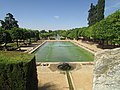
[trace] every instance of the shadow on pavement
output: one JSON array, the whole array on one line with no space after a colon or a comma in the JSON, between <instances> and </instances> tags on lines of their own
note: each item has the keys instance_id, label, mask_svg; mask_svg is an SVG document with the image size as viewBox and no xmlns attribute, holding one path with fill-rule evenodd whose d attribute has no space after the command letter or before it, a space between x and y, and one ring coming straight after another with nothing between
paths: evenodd
<instances>
[{"instance_id":1,"label":"shadow on pavement","mask_svg":"<svg viewBox=\"0 0 120 90\"><path fill-rule=\"evenodd\" d=\"M55 84L49 83L47 83L43 85L38 87L38 90L58 90Z\"/></svg>"}]
</instances>

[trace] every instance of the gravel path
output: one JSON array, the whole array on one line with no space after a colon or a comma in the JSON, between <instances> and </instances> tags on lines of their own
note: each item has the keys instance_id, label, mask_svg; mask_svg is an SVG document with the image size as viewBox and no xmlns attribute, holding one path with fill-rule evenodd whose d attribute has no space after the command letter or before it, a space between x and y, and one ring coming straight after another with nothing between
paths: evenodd
<instances>
[{"instance_id":1,"label":"gravel path","mask_svg":"<svg viewBox=\"0 0 120 90\"><path fill-rule=\"evenodd\" d=\"M97 44L96 44L89 42L84 42L80 40L76 41L77 40L72 40L75 42L79 44L87 49L88 49L94 52L102 51L103 49L97 47Z\"/></svg>"}]
</instances>

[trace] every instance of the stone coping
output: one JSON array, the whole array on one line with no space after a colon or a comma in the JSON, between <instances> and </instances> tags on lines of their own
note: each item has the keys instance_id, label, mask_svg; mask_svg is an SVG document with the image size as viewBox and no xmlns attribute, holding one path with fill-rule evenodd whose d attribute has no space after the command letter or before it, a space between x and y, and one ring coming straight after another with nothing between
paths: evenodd
<instances>
[{"instance_id":1,"label":"stone coping","mask_svg":"<svg viewBox=\"0 0 120 90\"><path fill-rule=\"evenodd\" d=\"M32 50L26 51L30 54L31 54L35 51L40 47L46 43L46 41L44 41L44 42L36 47L31 49Z\"/></svg>"},{"instance_id":2,"label":"stone coping","mask_svg":"<svg viewBox=\"0 0 120 90\"><path fill-rule=\"evenodd\" d=\"M45 66L49 67L51 63L52 64L60 64L64 63L75 64L88 65L94 65L94 62L36 62L36 65L39 66Z\"/></svg>"},{"instance_id":3,"label":"stone coping","mask_svg":"<svg viewBox=\"0 0 120 90\"><path fill-rule=\"evenodd\" d=\"M71 41L69 40L45 40L43 43L34 48L34 47L27 50L26 52L30 54L37 50L37 49L43 45L47 42L55 42L59 41L63 42L64 41Z\"/></svg>"},{"instance_id":4,"label":"stone coping","mask_svg":"<svg viewBox=\"0 0 120 90\"><path fill-rule=\"evenodd\" d=\"M96 52L91 50L91 49L88 48L78 43L73 40L69 41L80 47L88 51L89 52L90 52L95 55Z\"/></svg>"}]
</instances>

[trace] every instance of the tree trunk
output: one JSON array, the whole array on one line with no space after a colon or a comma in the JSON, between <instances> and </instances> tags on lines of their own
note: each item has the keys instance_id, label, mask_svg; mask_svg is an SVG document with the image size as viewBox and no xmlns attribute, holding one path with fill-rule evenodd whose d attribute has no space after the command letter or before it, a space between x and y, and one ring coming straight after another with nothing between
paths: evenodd
<instances>
[{"instance_id":1,"label":"tree trunk","mask_svg":"<svg viewBox=\"0 0 120 90\"><path fill-rule=\"evenodd\" d=\"M17 49L19 46L18 39L16 41L17 45Z\"/></svg>"},{"instance_id":2,"label":"tree trunk","mask_svg":"<svg viewBox=\"0 0 120 90\"><path fill-rule=\"evenodd\" d=\"M4 48L5 46L5 51L7 51L7 43L5 42Z\"/></svg>"},{"instance_id":3,"label":"tree trunk","mask_svg":"<svg viewBox=\"0 0 120 90\"><path fill-rule=\"evenodd\" d=\"M30 37L29 44L30 46L31 43L31 39Z\"/></svg>"}]
</instances>

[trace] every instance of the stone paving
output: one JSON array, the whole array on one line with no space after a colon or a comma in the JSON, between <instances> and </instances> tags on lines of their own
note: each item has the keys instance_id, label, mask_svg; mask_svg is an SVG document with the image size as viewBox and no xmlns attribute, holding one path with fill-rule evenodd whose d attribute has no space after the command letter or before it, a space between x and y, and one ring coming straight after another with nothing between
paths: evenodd
<instances>
[{"instance_id":1,"label":"stone paving","mask_svg":"<svg viewBox=\"0 0 120 90\"><path fill-rule=\"evenodd\" d=\"M39 88L39 90L69 90L69 86L67 82L67 79L65 73L57 72L53 72L48 68L50 67L42 66L38 66L37 68L38 78L39 84L38 82Z\"/></svg>"},{"instance_id":2,"label":"stone paving","mask_svg":"<svg viewBox=\"0 0 120 90\"><path fill-rule=\"evenodd\" d=\"M92 86L93 72L93 65L82 65L82 68L76 71L72 71L71 74L73 81L75 89L76 90L92 90Z\"/></svg>"},{"instance_id":3,"label":"stone paving","mask_svg":"<svg viewBox=\"0 0 120 90\"><path fill-rule=\"evenodd\" d=\"M50 67L50 65L48 66L37 66L37 70L39 83L39 90L69 90L69 87L68 82L66 76L67 75L63 72L59 70L52 71L49 67ZM73 82L74 89L77 90L92 90L92 86L93 72L93 65L87 65L87 64L78 62L79 63L76 63L77 66L75 70L74 68L74 70L70 72L72 82ZM55 63L55 67L56 65L58 63ZM53 64L52 62L52 66L54 66ZM49 63L44 63L47 64ZM51 64L50 62L49 64ZM78 66L79 64L79 68ZM85 65L82 65L83 64Z\"/></svg>"}]
</instances>

